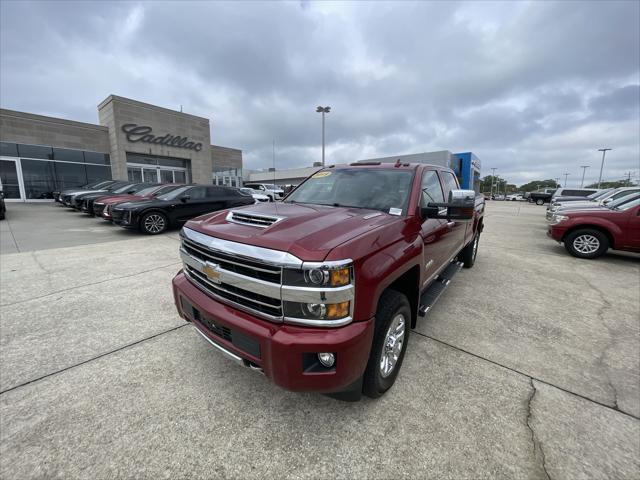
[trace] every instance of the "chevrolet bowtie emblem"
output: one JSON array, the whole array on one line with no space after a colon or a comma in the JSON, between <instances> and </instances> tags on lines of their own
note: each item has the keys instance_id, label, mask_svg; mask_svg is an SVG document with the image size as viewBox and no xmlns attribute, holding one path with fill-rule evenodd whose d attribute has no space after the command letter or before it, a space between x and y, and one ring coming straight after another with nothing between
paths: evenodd
<instances>
[{"instance_id":1,"label":"chevrolet bowtie emblem","mask_svg":"<svg viewBox=\"0 0 640 480\"><path fill-rule=\"evenodd\" d=\"M205 266L202 268L202 272L207 276L208 280L215 283L220 283L220 277L221 273L218 271L219 265L214 263L206 262Z\"/></svg>"}]
</instances>

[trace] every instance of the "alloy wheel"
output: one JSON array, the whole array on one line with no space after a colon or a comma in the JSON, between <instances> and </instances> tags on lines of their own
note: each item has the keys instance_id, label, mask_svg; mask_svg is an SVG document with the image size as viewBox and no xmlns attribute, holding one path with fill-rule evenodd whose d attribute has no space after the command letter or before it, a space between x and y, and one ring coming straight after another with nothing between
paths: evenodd
<instances>
[{"instance_id":1,"label":"alloy wheel","mask_svg":"<svg viewBox=\"0 0 640 480\"><path fill-rule=\"evenodd\" d=\"M159 233L163 231L165 227L165 220L163 216L158 214L151 214L146 217L144 221L144 227L147 232L152 233Z\"/></svg>"},{"instance_id":2,"label":"alloy wheel","mask_svg":"<svg viewBox=\"0 0 640 480\"><path fill-rule=\"evenodd\" d=\"M402 352L404 341L406 320L403 314L397 314L393 319L385 337L382 354L380 360L380 372L383 378L388 377L393 371Z\"/></svg>"},{"instance_id":3,"label":"alloy wheel","mask_svg":"<svg viewBox=\"0 0 640 480\"><path fill-rule=\"evenodd\" d=\"M600 247L600 241L595 236L587 234L578 236L574 239L573 244L574 249L579 252L583 254L591 254L597 251Z\"/></svg>"}]
</instances>

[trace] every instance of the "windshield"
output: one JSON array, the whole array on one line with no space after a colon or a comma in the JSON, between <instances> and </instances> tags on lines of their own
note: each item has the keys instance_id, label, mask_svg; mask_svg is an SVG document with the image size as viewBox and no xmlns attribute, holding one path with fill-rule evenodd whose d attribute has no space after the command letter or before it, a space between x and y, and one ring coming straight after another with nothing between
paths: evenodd
<instances>
[{"instance_id":1,"label":"windshield","mask_svg":"<svg viewBox=\"0 0 640 480\"><path fill-rule=\"evenodd\" d=\"M595 192L587 196L586 198L590 200L597 200L605 196L610 193L613 189L606 189L606 190Z\"/></svg>"},{"instance_id":2,"label":"windshield","mask_svg":"<svg viewBox=\"0 0 640 480\"><path fill-rule=\"evenodd\" d=\"M406 213L406 209L413 176L413 170L385 169L373 169L353 168L351 169L323 170L313 175L288 196L285 202L373 209L399 215Z\"/></svg>"},{"instance_id":3,"label":"windshield","mask_svg":"<svg viewBox=\"0 0 640 480\"><path fill-rule=\"evenodd\" d=\"M622 211L626 210L635 206L640 203L640 194L634 194L634 195L621 198L610 203L607 207L611 209Z\"/></svg>"},{"instance_id":4,"label":"windshield","mask_svg":"<svg viewBox=\"0 0 640 480\"><path fill-rule=\"evenodd\" d=\"M156 199L157 198L161 200L173 200L184 193L192 187L190 186L182 186L168 192L160 195L156 195Z\"/></svg>"},{"instance_id":5,"label":"windshield","mask_svg":"<svg viewBox=\"0 0 640 480\"><path fill-rule=\"evenodd\" d=\"M128 184L114 190L113 193L125 193L135 189L136 185L134 184Z\"/></svg>"},{"instance_id":6,"label":"windshield","mask_svg":"<svg viewBox=\"0 0 640 480\"><path fill-rule=\"evenodd\" d=\"M271 184L264 184L265 188L269 190L280 190L281 188L279 186Z\"/></svg>"}]
</instances>

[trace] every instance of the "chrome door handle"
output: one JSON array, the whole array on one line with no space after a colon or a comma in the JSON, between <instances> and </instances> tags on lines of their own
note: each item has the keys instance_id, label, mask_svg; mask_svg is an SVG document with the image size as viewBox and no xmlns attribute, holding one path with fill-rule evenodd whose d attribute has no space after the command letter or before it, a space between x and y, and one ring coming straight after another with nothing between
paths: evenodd
<instances>
[{"instance_id":1,"label":"chrome door handle","mask_svg":"<svg viewBox=\"0 0 640 480\"><path fill-rule=\"evenodd\" d=\"M456 222L452 221L448 222L447 222L446 226L449 228L453 228L456 224Z\"/></svg>"}]
</instances>

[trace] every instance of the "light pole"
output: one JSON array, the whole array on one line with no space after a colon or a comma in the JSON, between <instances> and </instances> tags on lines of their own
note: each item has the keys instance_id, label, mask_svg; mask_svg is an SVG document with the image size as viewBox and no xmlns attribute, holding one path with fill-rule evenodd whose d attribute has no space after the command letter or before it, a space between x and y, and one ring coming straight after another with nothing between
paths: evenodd
<instances>
[{"instance_id":1,"label":"light pole","mask_svg":"<svg viewBox=\"0 0 640 480\"><path fill-rule=\"evenodd\" d=\"M491 190L490 195L491 199L493 199L493 191L495 179L495 170L496 172L497 168L491 168L492 172L491 186Z\"/></svg>"},{"instance_id":2,"label":"light pole","mask_svg":"<svg viewBox=\"0 0 640 480\"><path fill-rule=\"evenodd\" d=\"M566 172L564 173L565 179L564 186L566 189L567 185L567 177L571 174Z\"/></svg>"},{"instance_id":3,"label":"light pole","mask_svg":"<svg viewBox=\"0 0 640 480\"><path fill-rule=\"evenodd\" d=\"M584 180L585 176L586 168L588 168L591 166L581 166L580 168L584 169L583 170L581 183L580 187L582 188L584 184Z\"/></svg>"},{"instance_id":4,"label":"light pole","mask_svg":"<svg viewBox=\"0 0 640 480\"><path fill-rule=\"evenodd\" d=\"M600 189L600 188L602 177L604 163L606 151L613 150L610 148L600 148L602 149L598 149L598 151L602 151L602 160L599 178L598 183L598 187L596 188Z\"/></svg>"},{"instance_id":5,"label":"light pole","mask_svg":"<svg viewBox=\"0 0 640 480\"><path fill-rule=\"evenodd\" d=\"M559 188L559 180L560 178L558 177L556 178L555 179L555 188Z\"/></svg>"},{"instance_id":6,"label":"light pole","mask_svg":"<svg viewBox=\"0 0 640 480\"><path fill-rule=\"evenodd\" d=\"M315 112L322 113L322 165L324 168L325 164L325 113L329 113L331 108L330 106L322 107L323 106L318 106Z\"/></svg>"}]
</instances>

